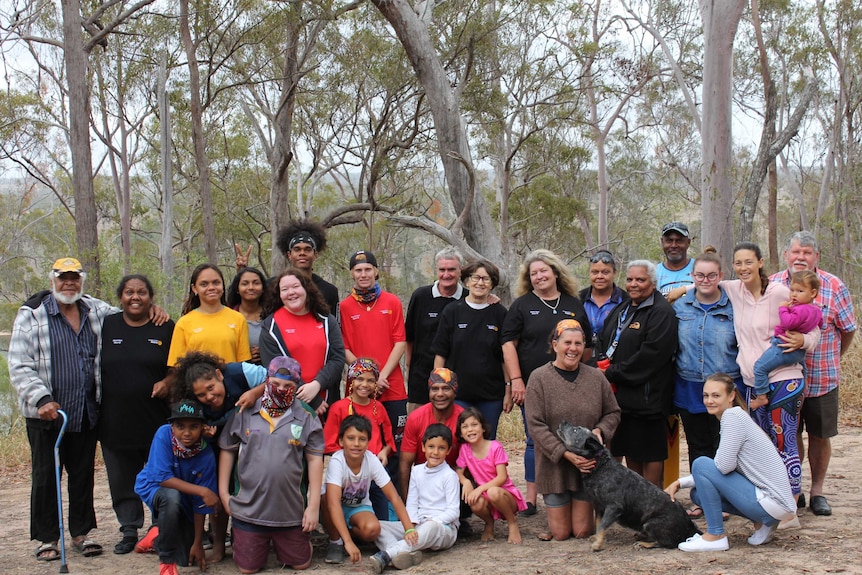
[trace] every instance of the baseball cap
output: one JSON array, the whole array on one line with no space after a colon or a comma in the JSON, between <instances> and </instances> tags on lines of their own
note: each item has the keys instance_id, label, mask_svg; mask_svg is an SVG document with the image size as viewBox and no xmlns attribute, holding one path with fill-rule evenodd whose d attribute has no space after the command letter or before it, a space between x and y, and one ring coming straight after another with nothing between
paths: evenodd
<instances>
[{"instance_id":1,"label":"baseball cap","mask_svg":"<svg viewBox=\"0 0 862 575\"><path fill-rule=\"evenodd\" d=\"M53 273L55 277L59 277L62 273L76 273L80 274L83 272L83 268L79 260L72 258L62 258L55 261L52 268Z\"/></svg>"},{"instance_id":2,"label":"baseball cap","mask_svg":"<svg viewBox=\"0 0 862 575\"><path fill-rule=\"evenodd\" d=\"M174 404L171 409L171 414L167 421L172 421L178 419L194 419L205 420L202 407L199 402L192 400L183 400Z\"/></svg>"},{"instance_id":3,"label":"baseball cap","mask_svg":"<svg viewBox=\"0 0 862 575\"><path fill-rule=\"evenodd\" d=\"M357 265L363 263L368 263L375 267L378 267L376 258L372 252L368 251L361 250L354 253L351 257L349 261L349 269L353 269Z\"/></svg>"},{"instance_id":4,"label":"baseball cap","mask_svg":"<svg viewBox=\"0 0 862 575\"><path fill-rule=\"evenodd\" d=\"M663 236L670 232L676 232L685 237L690 237L689 227L685 223L679 222L672 222L665 225L662 230L662 236Z\"/></svg>"},{"instance_id":5,"label":"baseball cap","mask_svg":"<svg viewBox=\"0 0 862 575\"><path fill-rule=\"evenodd\" d=\"M278 356L272 359L268 367L268 376L294 381L297 385L301 385L301 367L298 361L292 357Z\"/></svg>"}]
</instances>

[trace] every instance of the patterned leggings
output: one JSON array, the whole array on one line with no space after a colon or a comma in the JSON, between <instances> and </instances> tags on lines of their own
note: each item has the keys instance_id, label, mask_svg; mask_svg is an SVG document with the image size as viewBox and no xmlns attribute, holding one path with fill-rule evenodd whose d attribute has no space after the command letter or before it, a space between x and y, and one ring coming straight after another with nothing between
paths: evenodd
<instances>
[{"instance_id":1,"label":"patterned leggings","mask_svg":"<svg viewBox=\"0 0 862 575\"><path fill-rule=\"evenodd\" d=\"M780 402L784 405L774 406L772 402L753 411L751 415L754 420L764 431L776 447L787 470L792 492L795 496L801 493L802 469L797 441L797 435L799 420L799 414L803 399L803 394L799 393L795 395L787 393L789 389L796 389L803 385L803 379L791 379L773 383L772 387L776 390L771 396L775 397L792 395L791 400ZM748 405L753 388L746 386L739 390Z\"/></svg>"}]
</instances>

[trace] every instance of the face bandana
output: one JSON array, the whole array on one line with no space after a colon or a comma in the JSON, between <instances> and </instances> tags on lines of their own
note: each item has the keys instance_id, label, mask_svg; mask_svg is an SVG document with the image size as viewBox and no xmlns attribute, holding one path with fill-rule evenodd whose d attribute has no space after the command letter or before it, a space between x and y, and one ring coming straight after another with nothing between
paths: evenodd
<instances>
[{"instance_id":1,"label":"face bandana","mask_svg":"<svg viewBox=\"0 0 862 575\"><path fill-rule=\"evenodd\" d=\"M184 446L176 437L172 435L171 438L174 456L181 459L190 459L196 456L202 451L205 444L202 438L200 439L190 447Z\"/></svg>"},{"instance_id":2,"label":"face bandana","mask_svg":"<svg viewBox=\"0 0 862 575\"><path fill-rule=\"evenodd\" d=\"M276 418L283 415L293 402L296 391L296 386L292 385L286 389L279 389L271 379L266 382L261 405L264 410L272 417ZM289 379L282 376L278 379Z\"/></svg>"}]
</instances>

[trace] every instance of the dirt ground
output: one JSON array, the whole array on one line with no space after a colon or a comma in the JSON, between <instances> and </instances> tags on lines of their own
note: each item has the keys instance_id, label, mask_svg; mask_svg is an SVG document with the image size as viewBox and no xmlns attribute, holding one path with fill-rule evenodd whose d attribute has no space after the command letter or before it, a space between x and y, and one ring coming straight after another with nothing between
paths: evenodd
<instances>
[{"instance_id":1,"label":"dirt ground","mask_svg":"<svg viewBox=\"0 0 862 575\"><path fill-rule=\"evenodd\" d=\"M540 511L536 516L520 520L524 544L517 546L506 544L506 525L497 523L497 541L482 544L477 537L458 542L454 548L445 552L427 553L425 561L410 571L417 574L444 573L469 574L567 575L577 573L623 573L632 574L665 573L733 574L862 573L862 515L855 512L862 508L862 485L858 476L862 466L862 428L858 428L859 417L845 418L838 437L833 440L833 455L826 484L826 494L834 510L832 517L816 517L808 509L800 511L801 530L778 532L773 542L761 548L748 546L745 539L751 534L751 523L732 517L727 524L732 549L721 553L688 554L675 550L642 550L634 547L633 533L616 525L609 532L604 551L591 553L588 541L541 542L535 536L546 528L546 518L540 497ZM28 540L29 481L25 472L5 475L0 500L0 575L58 573L61 562L36 562L32 554L37 544ZM157 556L131 554L118 557L110 551L119 537L111 506L104 469L99 468L96 477L96 500L99 528L90 535L105 546L105 554L94 558L83 558L67 546L68 573L103 575L114 574L156 574L159 568ZM331 566L324 563L325 542L315 548L313 563L308 572L322 575L370 573L368 557L374 550L369 546L363 548L363 561L356 565ZM512 462L510 474L523 489L522 445L507 445ZM239 573L229 558L208 568L208 573L216 575ZM266 572L280 571L272 555ZM179 569L185 575L197 574L198 568ZM470 522L477 531L481 531L481 522L474 517ZM805 486L811 485L805 465ZM683 444L683 469L688 468ZM686 491L681 499L688 503Z\"/></svg>"}]
</instances>

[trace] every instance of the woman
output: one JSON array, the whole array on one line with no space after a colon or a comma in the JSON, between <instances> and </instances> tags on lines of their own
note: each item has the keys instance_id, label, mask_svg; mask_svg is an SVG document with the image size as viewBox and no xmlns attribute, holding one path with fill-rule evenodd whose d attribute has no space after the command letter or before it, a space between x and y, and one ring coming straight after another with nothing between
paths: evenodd
<instances>
[{"instance_id":1,"label":"woman","mask_svg":"<svg viewBox=\"0 0 862 575\"><path fill-rule=\"evenodd\" d=\"M769 374L770 394L755 396L753 390L754 380L753 367L760 355L769 348L775 327L779 322L778 307L789 299L789 289L782 284L770 283L763 269L764 262L759 246L750 242L743 242L734 247L733 269L739 279L726 281L721 284L733 305L735 333L739 343L738 363L744 384L740 390L755 420L772 440L784 462L794 497L801 493L801 478L802 472L797 441L798 415L802 403L804 386L802 366L798 364L778 368ZM819 341L820 332L819 327L805 335L779 336L786 341L785 348L791 351L803 347L807 350L813 349Z\"/></svg>"},{"instance_id":2,"label":"woman","mask_svg":"<svg viewBox=\"0 0 862 575\"><path fill-rule=\"evenodd\" d=\"M551 335L551 349L554 355L553 361L533 371L527 388L526 413L535 446L537 471L537 488L542 494L546 506L550 533L538 536L544 540L564 540L573 534L577 538L589 537L595 530L594 512L591 504L581 498L581 473L588 473L595 465L595 460L588 460L568 451L556 433L558 425L565 420L575 425L590 428L603 445L610 441L620 421L620 410L609 383L600 370L580 363L585 347L585 333L577 321L568 319L559 322Z\"/></svg>"},{"instance_id":3,"label":"woman","mask_svg":"<svg viewBox=\"0 0 862 575\"><path fill-rule=\"evenodd\" d=\"M617 306L608 317L599 339L599 349L611 361L604 374L616 391L616 398L621 409L621 421L611 446L613 455L619 459L626 457L626 466L662 488L663 463L668 454L666 419L671 410L674 375L673 358L677 348L677 321L673 308L656 289L656 269L654 264L646 260L635 260L627 264L625 286L630 300Z\"/></svg>"},{"instance_id":4,"label":"woman","mask_svg":"<svg viewBox=\"0 0 862 575\"><path fill-rule=\"evenodd\" d=\"M153 435L170 414L167 399L172 377L167 366L167 357L175 322L169 321L158 327L150 321L150 313L154 293L152 284L146 276L134 274L123 277L116 291L123 312L108 316L103 320L100 359L102 387L99 435L108 478L114 512L120 524L122 539L114 546L114 554L125 554L131 552L138 540L138 530L144 525L144 511L142 502L134 490L136 476L146 463ZM130 409L134 415L130 421Z\"/></svg>"},{"instance_id":5,"label":"woman","mask_svg":"<svg viewBox=\"0 0 862 575\"><path fill-rule=\"evenodd\" d=\"M769 439L750 417L731 377L726 374L718 373L709 377L704 384L703 401L709 414L720 421L721 439L714 458L702 457L697 459L692 467L692 475L673 482L665 491L673 498L679 488L692 488L691 499L703 508L707 523L707 533L693 536L677 546L681 550L690 552L726 550L730 547L724 529L722 511L744 517L754 522L755 532L747 539L750 545L761 545L771 541L779 522L785 519L795 517L796 507L782 460Z\"/></svg>"},{"instance_id":6,"label":"woman","mask_svg":"<svg viewBox=\"0 0 862 575\"><path fill-rule=\"evenodd\" d=\"M251 362L260 364L259 341L263 316L266 279L263 272L255 268L246 267L239 269L228 289L227 296L227 303L230 308L237 311L243 315L248 325Z\"/></svg>"},{"instance_id":7,"label":"woman","mask_svg":"<svg viewBox=\"0 0 862 575\"><path fill-rule=\"evenodd\" d=\"M435 355L434 368L446 367L457 373L460 383L458 388L456 402L463 407L476 407L482 413L490 428L490 439L495 439L499 419L502 412L511 412L511 387L506 385L500 335L507 309L501 304L492 304L488 301L492 290L499 284L499 269L489 261L478 261L469 264L461 270L461 280L469 292L465 299L447 306L442 313L431 350Z\"/></svg>"},{"instance_id":8,"label":"woman","mask_svg":"<svg viewBox=\"0 0 862 575\"><path fill-rule=\"evenodd\" d=\"M216 354L225 362L248 361L251 357L248 335L248 327L244 317L238 312L227 307L224 289L224 278L220 269L212 264L206 263L198 266L193 270L190 282L189 292L182 309L183 316L177 321L168 359L168 365L174 366L179 357L186 355L190 351L205 351Z\"/></svg>"},{"instance_id":9,"label":"woman","mask_svg":"<svg viewBox=\"0 0 862 575\"><path fill-rule=\"evenodd\" d=\"M588 335L594 347L603 328L605 320L614 308L628 298L627 294L614 283L617 272L617 264L611 252L601 249L589 258L589 276L590 286L580 291L579 297L583 304L589 319L592 333Z\"/></svg>"},{"instance_id":10,"label":"woman","mask_svg":"<svg viewBox=\"0 0 862 575\"><path fill-rule=\"evenodd\" d=\"M510 378L512 402L520 406L524 420L526 439L526 449L524 453L527 509L523 514L528 516L536 514L537 491L535 484L535 462L534 449L523 407L526 393L526 385L533 370L554 359L547 346L547 337L561 319L573 319L579 322L586 333L592 333L585 309L577 296L577 282L560 258L549 250L539 249L528 254L520 269L516 289L517 298L508 311L504 322L502 337L505 367ZM589 358L590 350L586 349L584 360Z\"/></svg>"},{"instance_id":11,"label":"woman","mask_svg":"<svg viewBox=\"0 0 862 575\"><path fill-rule=\"evenodd\" d=\"M319 415L323 415L331 404L339 398L339 388L345 360L345 352L341 332L335 318L330 312L315 284L308 276L295 268L289 267L274 282L270 298L275 307L263 322L260 341L261 361L267 367L272 359L279 356L292 357L301 364L304 383L297 391L297 397L314 407Z\"/></svg>"},{"instance_id":12,"label":"woman","mask_svg":"<svg viewBox=\"0 0 862 575\"><path fill-rule=\"evenodd\" d=\"M742 381L736 361L738 350L733 324L733 306L719 284L723 277L721 261L713 248L694 258L692 277L695 287L674 303L673 307L678 321L678 345L674 394L674 405L679 413L685 430L690 468L699 456L713 458L719 443L719 421L707 412L703 402L703 384L709 375L718 372L726 373L740 385ZM692 517L702 516L702 510L696 506L688 511Z\"/></svg>"}]
</instances>

